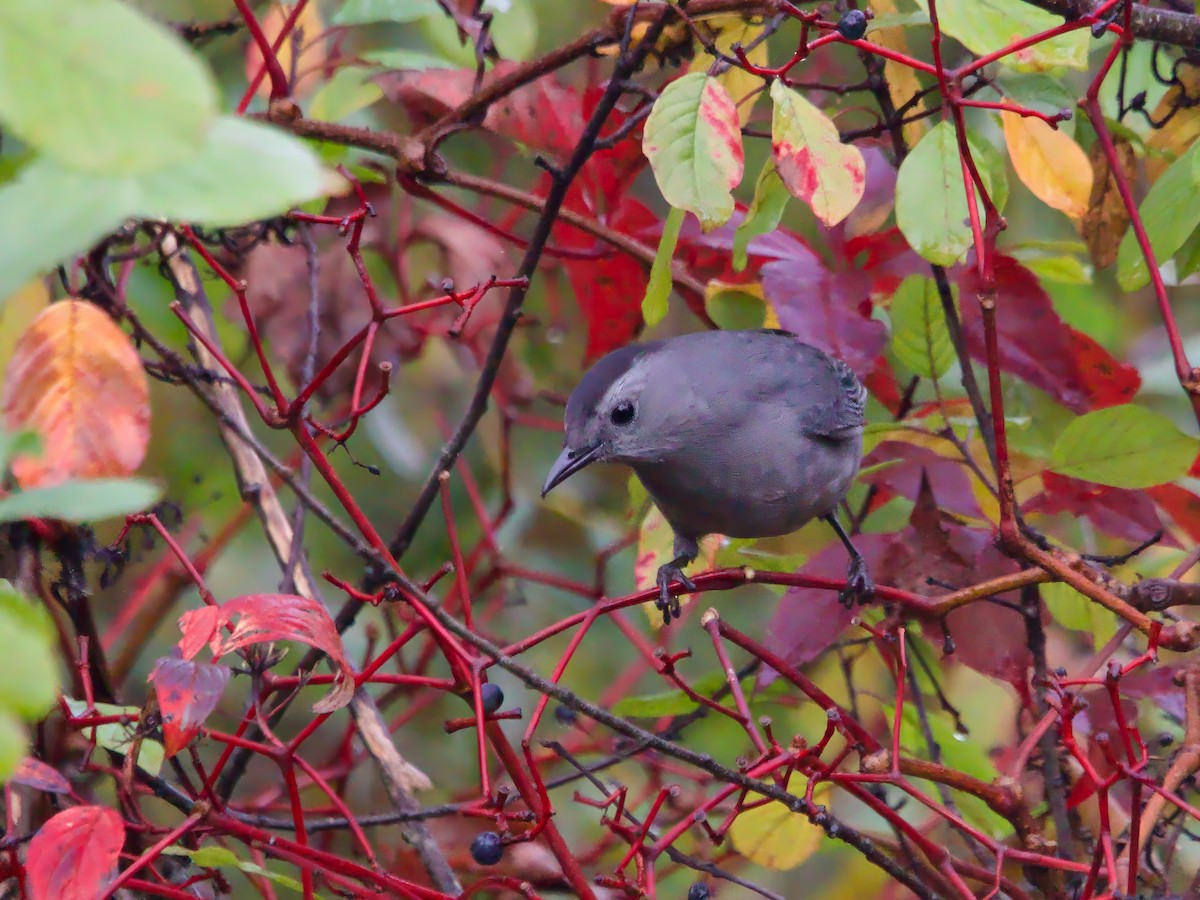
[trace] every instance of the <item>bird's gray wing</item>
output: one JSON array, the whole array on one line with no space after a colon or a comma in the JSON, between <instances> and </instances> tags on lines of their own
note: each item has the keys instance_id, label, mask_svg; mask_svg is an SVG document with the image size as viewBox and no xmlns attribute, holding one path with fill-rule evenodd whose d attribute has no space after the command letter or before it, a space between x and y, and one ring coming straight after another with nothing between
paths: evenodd
<instances>
[{"instance_id":1,"label":"bird's gray wing","mask_svg":"<svg viewBox=\"0 0 1200 900\"><path fill-rule=\"evenodd\" d=\"M797 405L800 427L808 437L835 441L851 437L862 429L865 423L866 390L851 369L842 361L786 332L772 332L774 336L789 338L786 368L777 373L782 380L781 386Z\"/></svg>"}]
</instances>

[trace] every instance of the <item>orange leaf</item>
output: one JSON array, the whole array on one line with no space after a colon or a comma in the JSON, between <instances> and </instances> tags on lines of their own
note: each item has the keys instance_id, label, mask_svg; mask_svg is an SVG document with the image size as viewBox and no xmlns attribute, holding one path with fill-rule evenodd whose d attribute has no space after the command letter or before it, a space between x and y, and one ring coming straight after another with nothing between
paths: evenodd
<instances>
[{"instance_id":1,"label":"orange leaf","mask_svg":"<svg viewBox=\"0 0 1200 900\"><path fill-rule=\"evenodd\" d=\"M149 389L139 356L125 333L96 305L71 298L48 306L19 338L5 373L2 397L4 427L11 432L28 427L42 434L44 451L40 458L18 457L12 467L18 482L25 488L55 484L71 478L117 477L132 474L143 461L149 439Z\"/></svg>"},{"instance_id":2,"label":"orange leaf","mask_svg":"<svg viewBox=\"0 0 1200 900\"><path fill-rule=\"evenodd\" d=\"M322 69L327 59L324 43L318 39L326 30L315 3L309 2L300 13L292 30L279 48L276 56L285 75L292 80L292 97L305 96L311 92L320 79ZM292 9L276 4L260 20L260 26L268 41L273 45ZM252 38L245 52L245 69L248 82L255 78L264 58ZM257 93L264 98L270 98L271 85L269 76L264 76ZM298 58L295 51L300 48Z\"/></svg>"},{"instance_id":3,"label":"orange leaf","mask_svg":"<svg viewBox=\"0 0 1200 900\"><path fill-rule=\"evenodd\" d=\"M1092 165L1082 149L1068 134L1052 128L1042 120L1005 111L1001 113L1005 137L1014 168L1019 178L1042 202L1077 219L1087 212L1093 181Z\"/></svg>"}]
</instances>

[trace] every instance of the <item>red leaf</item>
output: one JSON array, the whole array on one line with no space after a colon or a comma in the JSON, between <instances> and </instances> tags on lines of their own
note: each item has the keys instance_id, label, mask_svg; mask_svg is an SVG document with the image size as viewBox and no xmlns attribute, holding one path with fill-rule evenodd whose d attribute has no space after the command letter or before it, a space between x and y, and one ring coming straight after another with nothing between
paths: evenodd
<instances>
[{"instance_id":1,"label":"red leaf","mask_svg":"<svg viewBox=\"0 0 1200 900\"><path fill-rule=\"evenodd\" d=\"M1130 402L1141 387L1141 377L1136 367L1118 361L1102 346L1086 334L1068 327L1068 331L1074 348L1074 356L1084 388L1088 393L1091 409L1098 409Z\"/></svg>"},{"instance_id":2,"label":"red leaf","mask_svg":"<svg viewBox=\"0 0 1200 900\"><path fill-rule=\"evenodd\" d=\"M1067 798L1067 805L1068 809L1074 809L1090 797L1096 792L1096 785L1089 775L1085 773L1073 784Z\"/></svg>"},{"instance_id":3,"label":"red leaf","mask_svg":"<svg viewBox=\"0 0 1200 900\"><path fill-rule=\"evenodd\" d=\"M1049 295L1043 290L1035 274L1010 257L997 254L994 259L997 299L996 317L1000 367L1048 393L1059 402L1078 413L1088 410L1093 402L1076 363L1076 344L1072 331L1062 320L1054 309ZM977 298L980 285L976 266L970 261L958 271L961 294L960 308L968 351L975 359L986 362L982 317Z\"/></svg>"},{"instance_id":4,"label":"red leaf","mask_svg":"<svg viewBox=\"0 0 1200 900\"><path fill-rule=\"evenodd\" d=\"M218 607L206 607L184 613L179 622L183 636L179 643L182 656L188 660L207 643L216 658L254 644L283 640L298 641L321 650L328 656L337 676L334 688L312 707L317 714L331 712L348 704L355 690L354 675L334 622L320 602L296 595L282 594L256 594L232 599ZM228 636L222 636L221 629L231 624L234 617L241 617Z\"/></svg>"},{"instance_id":5,"label":"red leaf","mask_svg":"<svg viewBox=\"0 0 1200 900\"><path fill-rule=\"evenodd\" d=\"M1047 470L1043 474L1044 490L1025 504L1021 510L1025 513L1038 512L1053 515L1065 513L1088 518L1098 529L1112 536L1137 543L1146 540L1162 527L1153 502L1147 492L1105 486L1061 475ZM1166 546L1177 546L1173 538L1164 535Z\"/></svg>"},{"instance_id":6,"label":"red leaf","mask_svg":"<svg viewBox=\"0 0 1200 900\"><path fill-rule=\"evenodd\" d=\"M98 806L82 806L64 810L47 821L30 842L26 863L26 870L31 900L91 900L100 895L115 875L120 852L125 840L125 825L118 813L110 808Z\"/></svg>"},{"instance_id":7,"label":"red leaf","mask_svg":"<svg viewBox=\"0 0 1200 900\"><path fill-rule=\"evenodd\" d=\"M901 407L901 393L892 368L884 356L880 356L876 361L876 366L864 379L864 384L870 392L888 411L894 415L898 414Z\"/></svg>"},{"instance_id":8,"label":"red leaf","mask_svg":"<svg viewBox=\"0 0 1200 900\"><path fill-rule=\"evenodd\" d=\"M230 675L229 667L163 656L158 660L148 680L153 682L158 703L162 716L165 752L168 757L174 756L194 738L219 701Z\"/></svg>"},{"instance_id":9,"label":"red leaf","mask_svg":"<svg viewBox=\"0 0 1200 900\"><path fill-rule=\"evenodd\" d=\"M1200 541L1200 497L1191 491L1174 484L1166 484L1147 488L1145 492L1169 515L1176 525L1184 531L1193 541Z\"/></svg>"},{"instance_id":10,"label":"red leaf","mask_svg":"<svg viewBox=\"0 0 1200 900\"><path fill-rule=\"evenodd\" d=\"M848 609L840 603L837 591L792 586L781 598L766 632L765 642L768 648L779 654L790 664L800 667L818 657L836 641L859 610ZM848 560L845 548L836 540L809 560L798 573L803 575L838 580L845 580ZM891 535L860 535L855 537L854 542L873 571L889 543ZM758 680L762 686L774 679L774 672Z\"/></svg>"},{"instance_id":11,"label":"red leaf","mask_svg":"<svg viewBox=\"0 0 1200 900\"><path fill-rule=\"evenodd\" d=\"M50 793L67 794L71 788L67 779L54 768L38 760L26 756L8 780Z\"/></svg>"}]
</instances>

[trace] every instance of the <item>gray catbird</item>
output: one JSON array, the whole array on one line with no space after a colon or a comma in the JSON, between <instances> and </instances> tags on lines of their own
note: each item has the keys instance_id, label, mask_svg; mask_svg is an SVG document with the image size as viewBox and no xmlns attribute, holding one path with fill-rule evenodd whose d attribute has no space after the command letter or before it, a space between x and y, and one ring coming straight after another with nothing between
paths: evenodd
<instances>
[{"instance_id":1,"label":"gray catbird","mask_svg":"<svg viewBox=\"0 0 1200 900\"><path fill-rule=\"evenodd\" d=\"M709 331L623 347L601 358L573 391L566 407L564 449L550 469L541 495L597 460L624 463L633 469L674 531L674 559L658 569L659 607L666 621L679 614L679 603L668 592L673 579L690 591L696 588L680 569L698 556L698 538L711 533L744 538L784 535L820 516L834 528L850 555L847 584L841 595L842 602L865 601L875 589L865 561L835 517L835 507L845 497L861 463L866 391L849 367L785 330L768 329L752 331Z\"/></svg>"}]
</instances>

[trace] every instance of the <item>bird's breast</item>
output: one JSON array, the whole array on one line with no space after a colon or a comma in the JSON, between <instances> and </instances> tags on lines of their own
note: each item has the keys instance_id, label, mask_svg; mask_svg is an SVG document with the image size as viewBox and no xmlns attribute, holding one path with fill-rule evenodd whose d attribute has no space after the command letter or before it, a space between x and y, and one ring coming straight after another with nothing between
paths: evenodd
<instances>
[{"instance_id":1,"label":"bird's breast","mask_svg":"<svg viewBox=\"0 0 1200 900\"><path fill-rule=\"evenodd\" d=\"M783 441L724 441L724 446L691 446L666 461L633 467L670 524L678 531L692 537L713 533L745 538L777 536L795 531L812 519L833 511L848 491L858 468L861 452L860 438L839 442L818 442L802 436Z\"/></svg>"}]
</instances>

